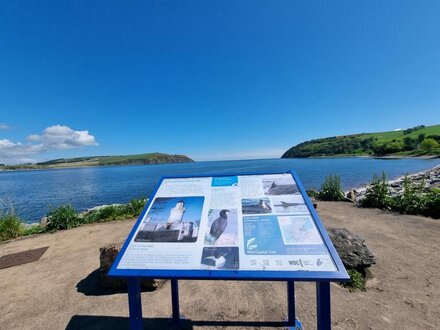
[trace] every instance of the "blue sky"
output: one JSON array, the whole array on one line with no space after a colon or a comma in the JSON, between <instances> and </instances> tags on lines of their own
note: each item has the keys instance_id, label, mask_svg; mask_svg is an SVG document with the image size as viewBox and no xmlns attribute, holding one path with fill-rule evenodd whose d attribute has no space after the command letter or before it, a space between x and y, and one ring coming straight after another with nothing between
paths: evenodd
<instances>
[{"instance_id":1,"label":"blue sky","mask_svg":"<svg viewBox=\"0 0 440 330\"><path fill-rule=\"evenodd\" d=\"M432 1L111 1L3 1L0 6L0 163L74 156L160 152L185 154L197 160L235 159L278 157L291 146L308 139L342 134L388 130L440 123L440 1Z\"/></svg>"}]
</instances>

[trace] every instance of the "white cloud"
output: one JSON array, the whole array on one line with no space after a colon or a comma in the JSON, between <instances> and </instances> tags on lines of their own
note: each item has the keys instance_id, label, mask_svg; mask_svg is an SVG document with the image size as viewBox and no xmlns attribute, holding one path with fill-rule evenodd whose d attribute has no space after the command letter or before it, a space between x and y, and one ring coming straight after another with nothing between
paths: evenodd
<instances>
[{"instance_id":1,"label":"white cloud","mask_svg":"<svg viewBox=\"0 0 440 330\"><path fill-rule=\"evenodd\" d=\"M5 124L0 123L0 130L6 130L10 129L10 126L9 126Z\"/></svg>"},{"instance_id":2,"label":"white cloud","mask_svg":"<svg viewBox=\"0 0 440 330\"><path fill-rule=\"evenodd\" d=\"M40 135L34 134L32 134L28 136L27 139L30 142L35 142L40 141Z\"/></svg>"},{"instance_id":3,"label":"white cloud","mask_svg":"<svg viewBox=\"0 0 440 330\"><path fill-rule=\"evenodd\" d=\"M404 129L401 128L398 128L394 129L394 131L400 131Z\"/></svg>"},{"instance_id":4,"label":"white cloud","mask_svg":"<svg viewBox=\"0 0 440 330\"><path fill-rule=\"evenodd\" d=\"M28 143L15 142L15 143L7 139L0 139L0 163L15 163L32 162L34 161L32 157L43 152L53 150L63 150L83 147L84 146L94 146L98 145L94 136L87 131L76 131L66 126L58 125L54 125L45 129L42 134L32 134L27 137Z\"/></svg>"},{"instance_id":5,"label":"white cloud","mask_svg":"<svg viewBox=\"0 0 440 330\"><path fill-rule=\"evenodd\" d=\"M66 126L58 125L47 127L41 135L32 134L27 137L27 140L31 142L41 142L46 148L51 149L57 149L59 150L75 148L83 146L91 146L98 145L95 140L95 136L90 135L88 131L76 131Z\"/></svg>"}]
</instances>

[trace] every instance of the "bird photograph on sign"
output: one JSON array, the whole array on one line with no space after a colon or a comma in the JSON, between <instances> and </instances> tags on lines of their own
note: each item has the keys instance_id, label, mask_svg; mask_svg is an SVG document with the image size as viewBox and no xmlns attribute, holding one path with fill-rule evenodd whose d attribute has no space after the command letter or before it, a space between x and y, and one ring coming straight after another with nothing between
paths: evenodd
<instances>
[{"instance_id":1,"label":"bird photograph on sign","mask_svg":"<svg viewBox=\"0 0 440 330\"><path fill-rule=\"evenodd\" d=\"M245 214L263 214L272 213L272 207L269 198L265 197L261 198L252 198L242 199L242 213Z\"/></svg>"},{"instance_id":2,"label":"bird photograph on sign","mask_svg":"<svg viewBox=\"0 0 440 330\"><path fill-rule=\"evenodd\" d=\"M208 215L208 224L206 233L205 238L205 245L220 246L229 246L238 244L237 212L237 209L210 209Z\"/></svg>"},{"instance_id":3,"label":"bird photograph on sign","mask_svg":"<svg viewBox=\"0 0 440 330\"><path fill-rule=\"evenodd\" d=\"M203 250L201 264L201 269L215 269L219 270L224 269L239 269L239 252L238 247L205 247Z\"/></svg>"}]
</instances>

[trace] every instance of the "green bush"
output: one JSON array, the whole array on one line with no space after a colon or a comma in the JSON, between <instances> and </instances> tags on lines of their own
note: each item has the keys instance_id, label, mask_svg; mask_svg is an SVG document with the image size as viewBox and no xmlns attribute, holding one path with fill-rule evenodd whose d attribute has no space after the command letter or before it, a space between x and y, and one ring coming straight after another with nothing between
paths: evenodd
<instances>
[{"instance_id":1,"label":"green bush","mask_svg":"<svg viewBox=\"0 0 440 330\"><path fill-rule=\"evenodd\" d=\"M84 222L87 223L106 222L104 221L108 220L108 217L112 215L113 206L106 206L108 207L101 208L97 210L94 210L89 212L84 215Z\"/></svg>"},{"instance_id":2,"label":"green bush","mask_svg":"<svg viewBox=\"0 0 440 330\"><path fill-rule=\"evenodd\" d=\"M99 216L99 220L107 220L105 221L111 220L115 220L119 218L124 215L124 210L122 206L110 206L102 208L98 212Z\"/></svg>"},{"instance_id":3,"label":"green bush","mask_svg":"<svg viewBox=\"0 0 440 330\"><path fill-rule=\"evenodd\" d=\"M421 149L426 152L431 153L436 149L439 148L439 143L435 140L431 138L425 138L420 144Z\"/></svg>"},{"instance_id":4,"label":"green bush","mask_svg":"<svg viewBox=\"0 0 440 330\"><path fill-rule=\"evenodd\" d=\"M16 238L22 236L36 234L44 232L51 232L76 227L86 223L102 222L134 218L140 215L147 201L147 198L134 198L128 204L118 205L111 205L89 213L84 215L80 214L70 205L63 205L51 208L47 216L47 224L44 229L39 226L32 226L26 227L20 219L12 211L8 212L0 212L0 241Z\"/></svg>"},{"instance_id":5,"label":"green bush","mask_svg":"<svg viewBox=\"0 0 440 330\"><path fill-rule=\"evenodd\" d=\"M365 290L365 286L366 282L365 276L360 272L355 269L348 269L347 271L350 277L351 281L342 283L343 286L349 288L349 292L353 292L357 290Z\"/></svg>"},{"instance_id":6,"label":"green bush","mask_svg":"<svg viewBox=\"0 0 440 330\"><path fill-rule=\"evenodd\" d=\"M72 228L80 225L85 222L80 216L78 212L70 205L62 205L55 208L51 208L47 216L47 220L46 231L51 231L62 230Z\"/></svg>"},{"instance_id":7,"label":"green bush","mask_svg":"<svg viewBox=\"0 0 440 330\"><path fill-rule=\"evenodd\" d=\"M425 185L423 179L418 186L413 184L411 180L406 176L403 182L403 192L395 196L390 195L388 186L384 172L381 177L374 175L373 180L367 189L364 200L363 198L360 203L362 207L366 207L386 209L404 214L422 215L434 218L440 218L440 189L434 188L425 193Z\"/></svg>"},{"instance_id":8,"label":"green bush","mask_svg":"<svg viewBox=\"0 0 440 330\"><path fill-rule=\"evenodd\" d=\"M130 213L135 217L139 216L144 208L148 199L144 198L133 198L127 205L127 209L129 213Z\"/></svg>"},{"instance_id":9,"label":"green bush","mask_svg":"<svg viewBox=\"0 0 440 330\"><path fill-rule=\"evenodd\" d=\"M340 177L336 175L331 175L326 176L325 182L322 184L321 189L318 195L319 200L330 201L340 201L345 199L345 197L341 187Z\"/></svg>"},{"instance_id":10,"label":"green bush","mask_svg":"<svg viewBox=\"0 0 440 330\"><path fill-rule=\"evenodd\" d=\"M122 205L112 205L101 208L95 211L89 213L84 216L84 222L90 223L99 222L103 222L133 218L139 216L143 209L146 203L146 199L141 198L137 199L132 199L129 203Z\"/></svg>"},{"instance_id":11,"label":"green bush","mask_svg":"<svg viewBox=\"0 0 440 330\"><path fill-rule=\"evenodd\" d=\"M366 190L365 197L360 202L361 206L365 207L385 209L389 208L390 200L390 195L388 186L386 176L383 171L380 177L374 174L373 179L369 186Z\"/></svg>"},{"instance_id":12,"label":"green bush","mask_svg":"<svg viewBox=\"0 0 440 330\"><path fill-rule=\"evenodd\" d=\"M34 226L25 227L23 234L23 236L33 235L34 234L38 234L44 232L44 228L43 230L39 225L32 225Z\"/></svg>"},{"instance_id":13,"label":"green bush","mask_svg":"<svg viewBox=\"0 0 440 330\"><path fill-rule=\"evenodd\" d=\"M308 190L306 191L308 196L311 198L319 198L319 192L317 192L313 190Z\"/></svg>"},{"instance_id":14,"label":"green bush","mask_svg":"<svg viewBox=\"0 0 440 330\"><path fill-rule=\"evenodd\" d=\"M428 192L425 196L425 204L424 215L429 216L436 219L440 218L440 189L433 188L430 192Z\"/></svg>"},{"instance_id":15,"label":"green bush","mask_svg":"<svg viewBox=\"0 0 440 330\"><path fill-rule=\"evenodd\" d=\"M0 241L7 240L20 237L24 232L24 227L19 217L14 214L15 213L9 212L1 213L0 214Z\"/></svg>"},{"instance_id":16,"label":"green bush","mask_svg":"<svg viewBox=\"0 0 440 330\"><path fill-rule=\"evenodd\" d=\"M419 187L415 187L408 177L405 177L403 184L403 193L399 195L392 198L390 202L390 208L395 211L405 214L412 214L417 215L424 214L425 207L425 203L426 199L423 193L424 184L423 180Z\"/></svg>"}]
</instances>

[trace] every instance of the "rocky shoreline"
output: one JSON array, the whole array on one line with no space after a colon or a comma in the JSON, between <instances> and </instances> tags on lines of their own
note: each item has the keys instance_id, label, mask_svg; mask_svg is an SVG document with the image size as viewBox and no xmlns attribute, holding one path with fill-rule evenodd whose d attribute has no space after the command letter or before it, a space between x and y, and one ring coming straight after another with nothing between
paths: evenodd
<instances>
[{"instance_id":1,"label":"rocky shoreline","mask_svg":"<svg viewBox=\"0 0 440 330\"><path fill-rule=\"evenodd\" d=\"M388 180L388 186L391 196L395 196L401 194L403 191L403 187L405 178L407 178L416 186L420 186L423 182L424 190L427 191L433 188L440 188L440 164L430 169L412 174L404 175L392 180ZM370 184L357 188L349 190L346 194L348 199L357 203L365 196L365 193Z\"/></svg>"}]
</instances>

